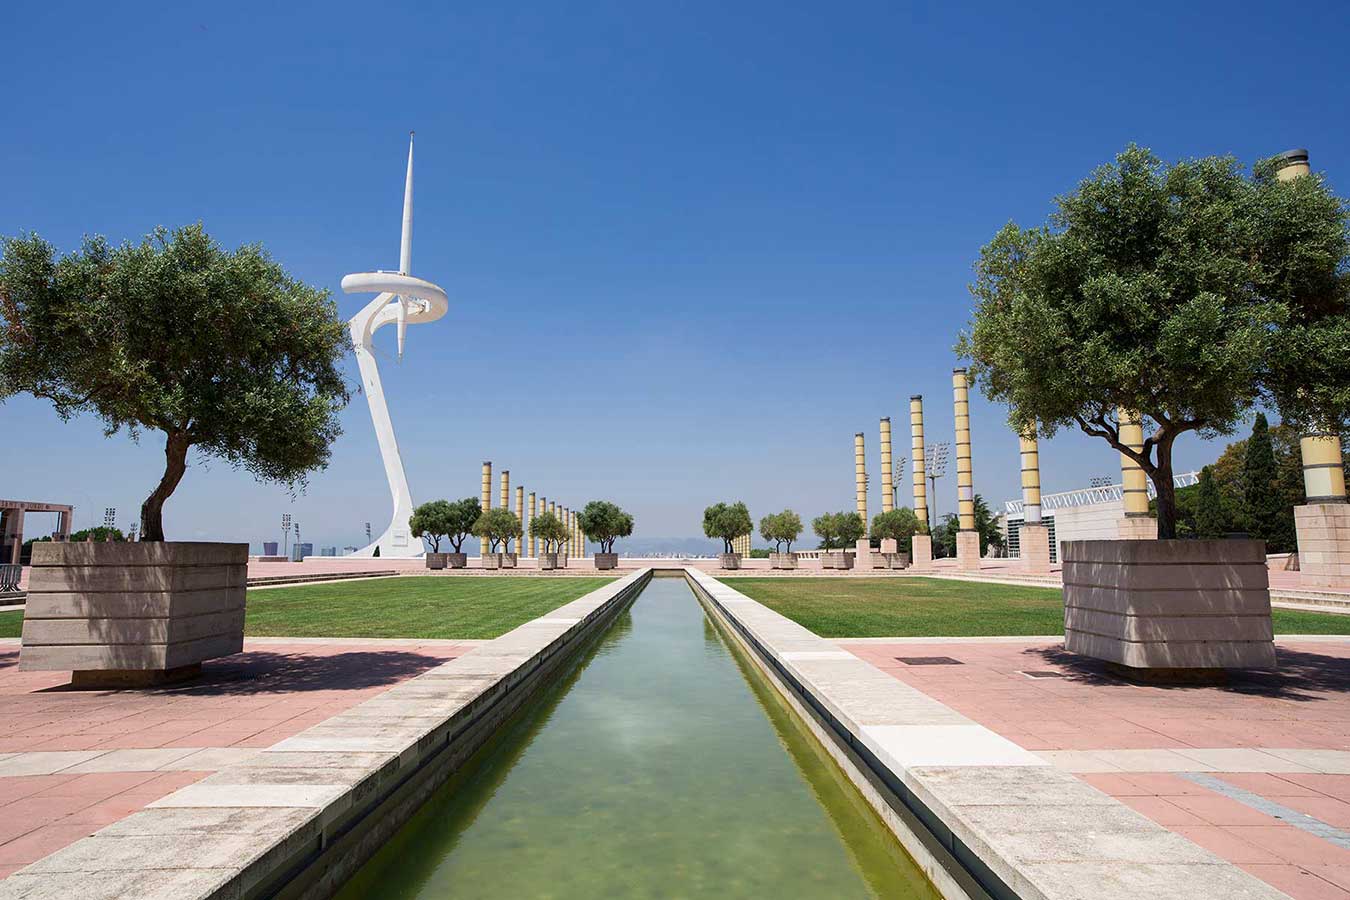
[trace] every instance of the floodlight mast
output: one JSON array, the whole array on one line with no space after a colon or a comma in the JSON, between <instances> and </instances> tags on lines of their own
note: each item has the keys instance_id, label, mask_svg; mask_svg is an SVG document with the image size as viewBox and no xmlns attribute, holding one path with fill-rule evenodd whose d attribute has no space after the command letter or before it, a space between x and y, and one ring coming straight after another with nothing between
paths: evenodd
<instances>
[{"instance_id":1,"label":"floodlight mast","mask_svg":"<svg viewBox=\"0 0 1350 900\"><path fill-rule=\"evenodd\" d=\"M349 321L349 326L391 494L393 508L390 524L381 536L353 555L370 558L378 551L382 557L417 557L424 552L420 541L413 542L409 524L413 504L374 354L373 337L378 329L389 324L397 324L399 359L403 356L407 326L432 322L444 316L448 310L448 298L441 286L410 275L413 208L413 136L410 132L400 247L400 271L396 273L379 271L348 274L340 283L345 293L375 292L379 295Z\"/></svg>"}]
</instances>

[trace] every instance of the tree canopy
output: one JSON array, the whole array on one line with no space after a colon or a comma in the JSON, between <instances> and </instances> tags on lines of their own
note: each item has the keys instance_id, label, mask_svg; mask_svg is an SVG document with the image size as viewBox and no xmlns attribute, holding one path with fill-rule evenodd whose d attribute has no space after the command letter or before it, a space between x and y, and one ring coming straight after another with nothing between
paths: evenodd
<instances>
[{"instance_id":1,"label":"tree canopy","mask_svg":"<svg viewBox=\"0 0 1350 900\"><path fill-rule=\"evenodd\" d=\"M857 512L825 513L812 520L813 531L821 538L820 548L828 550L847 547L854 544L864 535L866 530L862 518Z\"/></svg>"},{"instance_id":2,"label":"tree canopy","mask_svg":"<svg viewBox=\"0 0 1350 900\"><path fill-rule=\"evenodd\" d=\"M544 543L545 553L553 554L558 552L561 546L569 537L570 533L566 524L555 514L551 512L544 512L530 519L530 535Z\"/></svg>"},{"instance_id":3,"label":"tree canopy","mask_svg":"<svg viewBox=\"0 0 1350 900\"><path fill-rule=\"evenodd\" d=\"M87 238L79 251L58 257L53 246L35 235L0 239L0 399L20 392L50 400L63 420L88 411L100 417L109 436L126 427L134 438L147 429L165 435L165 472L141 508L143 538L164 541L162 507L184 476L189 448L249 471L260 479L301 487L308 472L327 466L330 445L340 432L338 414L350 397L338 367L351 342L328 292L296 281L257 244L226 252L197 224L169 231L160 227L139 243L113 247L102 237Z\"/></svg>"},{"instance_id":4,"label":"tree canopy","mask_svg":"<svg viewBox=\"0 0 1350 900\"><path fill-rule=\"evenodd\" d=\"M475 536L488 539L491 552L497 553L499 545L509 553L509 542L523 533L520 520L513 512L504 507L493 507L481 511L470 532Z\"/></svg>"},{"instance_id":5,"label":"tree canopy","mask_svg":"<svg viewBox=\"0 0 1350 900\"><path fill-rule=\"evenodd\" d=\"M590 501L578 515L579 524L585 536L602 547L601 552L612 553L615 541L619 538L631 536L634 528L634 520L632 516L610 501Z\"/></svg>"},{"instance_id":6,"label":"tree canopy","mask_svg":"<svg viewBox=\"0 0 1350 900\"><path fill-rule=\"evenodd\" d=\"M777 551L782 552L784 543L787 548L786 552L791 553L791 544L801 536L803 528L801 517L789 508L781 512L768 515L762 518L759 528L761 534L766 540L774 543Z\"/></svg>"},{"instance_id":7,"label":"tree canopy","mask_svg":"<svg viewBox=\"0 0 1350 900\"><path fill-rule=\"evenodd\" d=\"M1010 222L982 249L971 291L976 302L972 323L956 349L972 361L971 373L988 398L1008 404L1011 427L1049 437L1062 427L1077 427L1138 462L1153 482L1158 496L1159 537L1176 535L1172 453L1176 437L1191 430L1206 436L1231 433L1257 402L1276 409L1299 429L1340 433L1350 418L1350 278L1349 208L1317 175L1279 181L1274 160L1258 163L1250 176L1232 157L1212 157L1166 165L1149 151L1132 145L1056 202L1046 226L1024 229ZM1120 442L1121 409L1141 417L1147 434L1141 452Z\"/></svg>"},{"instance_id":8,"label":"tree canopy","mask_svg":"<svg viewBox=\"0 0 1350 900\"><path fill-rule=\"evenodd\" d=\"M722 539L724 547L723 552L729 554L734 552L733 542L741 537L752 533L754 526L749 512L743 501L732 504L720 502L704 509L703 528L706 537Z\"/></svg>"},{"instance_id":9,"label":"tree canopy","mask_svg":"<svg viewBox=\"0 0 1350 900\"><path fill-rule=\"evenodd\" d=\"M919 533L921 524L913 510L907 507L901 507L888 512L884 512L874 516L871 529L871 536L879 540L890 539L896 540L900 547L907 548L914 534Z\"/></svg>"},{"instance_id":10,"label":"tree canopy","mask_svg":"<svg viewBox=\"0 0 1350 900\"><path fill-rule=\"evenodd\" d=\"M409 521L409 527L413 534L422 538L431 544L432 552L439 552L440 540L458 533L454 545L458 553L460 544L481 511L479 501L469 498L473 504L472 518L464 518L462 504L466 501L459 501L455 504L443 499L423 503L416 507Z\"/></svg>"}]
</instances>

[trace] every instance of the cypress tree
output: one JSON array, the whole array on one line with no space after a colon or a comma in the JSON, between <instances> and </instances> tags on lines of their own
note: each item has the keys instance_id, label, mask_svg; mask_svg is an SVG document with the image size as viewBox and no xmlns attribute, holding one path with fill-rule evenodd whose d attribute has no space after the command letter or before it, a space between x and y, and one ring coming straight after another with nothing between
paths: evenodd
<instances>
[{"instance_id":1,"label":"cypress tree","mask_svg":"<svg viewBox=\"0 0 1350 900\"><path fill-rule=\"evenodd\" d=\"M1268 424L1264 414L1258 413L1247 445L1243 468L1243 518L1251 535L1266 541L1268 552L1278 552L1287 549L1286 525L1284 520L1289 514L1281 493L1278 469L1268 428Z\"/></svg>"},{"instance_id":2,"label":"cypress tree","mask_svg":"<svg viewBox=\"0 0 1350 900\"><path fill-rule=\"evenodd\" d=\"M1227 530L1228 520L1221 494L1211 466L1205 466L1201 471L1197 487L1195 518L1196 533L1198 537L1211 539L1223 537Z\"/></svg>"}]
</instances>

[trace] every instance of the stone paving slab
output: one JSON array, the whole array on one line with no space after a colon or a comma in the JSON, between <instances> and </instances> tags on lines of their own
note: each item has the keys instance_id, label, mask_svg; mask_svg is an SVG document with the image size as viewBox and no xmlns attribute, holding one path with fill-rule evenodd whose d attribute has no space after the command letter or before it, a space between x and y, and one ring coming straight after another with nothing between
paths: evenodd
<instances>
[{"instance_id":1,"label":"stone paving slab","mask_svg":"<svg viewBox=\"0 0 1350 900\"><path fill-rule=\"evenodd\" d=\"M1143 816L1296 898L1350 898L1350 637L1321 635L1277 637L1278 672L1248 672L1225 686L1158 687L1122 682L1096 664L1064 653L1060 637L989 640L903 639L836 642L899 682L922 691L1053 764L1058 770L1115 798ZM898 657L950 656L958 665L908 666Z\"/></svg>"},{"instance_id":2,"label":"stone paving slab","mask_svg":"<svg viewBox=\"0 0 1350 900\"><path fill-rule=\"evenodd\" d=\"M451 739L464 733L485 737L496 707L512 704L525 693L512 690L581 637L640 589L651 573L641 570L554 610L543 624L525 624L496 640L476 645L460 656L443 646L448 662L420 666L418 671L283 736L212 774L190 773L194 782L140 804L113 827L69 844L0 881L0 898L41 897L234 897L250 891L275 891L278 879L292 877L298 865L337 865L337 876L360 863L362 856L342 850L316 863L311 855L316 847L330 848L380 804L404 796L398 793L423 774L424 763L458 751ZM91 758L51 759L46 765L85 765ZM52 777L97 778L115 776L58 774Z\"/></svg>"},{"instance_id":3,"label":"stone paving slab","mask_svg":"<svg viewBox=\"0 0 1350 900\"><path fill-rule=\"evenodd\" d=\"M1052 766L1032 749L927 693L925 679L947 678L954 694L970 685L962 666L912 666L913 679L901 680L873 665L858 665L875 658L901 667L888 647L867 644L855 650L859 661L791 658L791 654L829 652L839 645L821 638L700 571L688 569L688 575L781 672L787 674L848 736L851 743L871 751L873 768L928 825L935 835L995 895L1041 900L1227 897L1265 900L1286 896L1274 887L1071 774ZM1000 711L1020 716L1000 695ZM879 724L876 719L903 718L906 724ZM902 654L921 656L908 644ZM995 650L1017 645L993 644Z\"/></svg>"}]
</instances>

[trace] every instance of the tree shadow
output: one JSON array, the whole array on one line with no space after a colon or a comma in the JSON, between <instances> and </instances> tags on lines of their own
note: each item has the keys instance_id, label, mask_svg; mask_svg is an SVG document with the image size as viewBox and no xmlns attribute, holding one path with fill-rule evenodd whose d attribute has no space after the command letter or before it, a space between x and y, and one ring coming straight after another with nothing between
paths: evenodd
<instances>
[{"instance_id":1,"label":"tree shadow","mask_svg":"<svg viewBox=\"0 0 1350 900\"><path fill-rule=\"evenodd\" d=\"M1291 649L1276 644L1277 670L1229 670L1227 684L1158 684L1135 682L1117 674L1103 661L1067 651L1062 643L1050 647L1032 648L1023 651L1024 655L1039 657L1043 662L1058 667L1065 679L1078 683L1108 687L1130 685L1168 691L1216 691L1303 702L1337 699L1329 695L1350 693L1350 658Z\"/></svg>"},{"instance_id":2,"label":"tree shadow","mask_svg":"<svg viewBox=\"0 0 1350 900\"><path fill-rule=\"evenodd\" d=\"M362 650L322 655L254 650L204 662L201 675L188 681L154 687L127 689L142 693L181 697L204 696L247 696L333 690L359 690L392 685L422 673L447 661L446 657L399 650ZM68 684L47 688L41 692L70 692L78 690Z\"/></svg>"}]
</instances>

